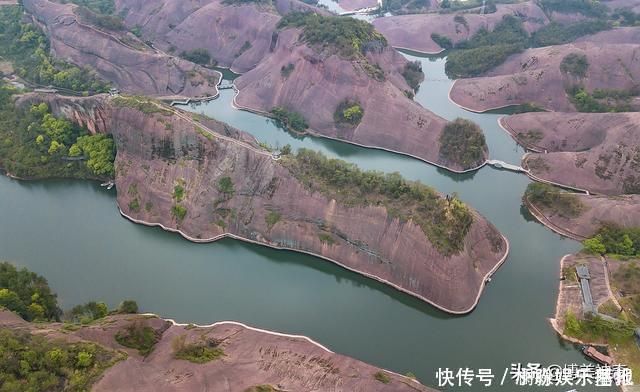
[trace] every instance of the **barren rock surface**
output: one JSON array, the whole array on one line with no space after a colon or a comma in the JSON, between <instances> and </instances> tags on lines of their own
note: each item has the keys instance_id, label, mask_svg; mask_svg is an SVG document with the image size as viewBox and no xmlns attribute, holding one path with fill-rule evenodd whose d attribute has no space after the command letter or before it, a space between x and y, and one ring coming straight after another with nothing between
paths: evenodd
<instances>
[{"instance_id":1,"label":"barren rock surface","mask_svg":"<svg viewBox=\"0 0 640 392\"><path fill-rule=\"evenodd\" d=\"M438 53L443 49L431 39L431 34L436 33L449 38L454 44L470 38L482 27L492 30L495 25L500 22L505 15L516 15L522 18L524 28L529 32L535 31L549 22L543 11L533 2L515 4L499 4L495 13L483 15L477 14L460 14L466 21L466 26L453 20L457 14L440 14L436 13L394 16L375 19L373 23L377 30L381 32L389 41L392 46L404 48L429 53Z\"/></svg>"},{"instance_id":2,"label":"barren rock surface","mask_svg":"<svg viewBox=\"0 0 640 392\"><path fill-rule=\"evenodd\" d=\"M628 90L636 86L640 76L640 42L629 44L607 43L599 42L596 36L578 43L529 49L521 53L510 56L503 64L488 72L487 76L457 80L450 93L451 99L458 104L473 111L484 111L505 106L529 103L533 103L545 109L556 111L575 111L574 105L569 101L565 89L574 84L583 84L589 92L596 88ZM585 55L590 65L585 78L577 79L573 76L561 73L560 66L563 58L572 53ZM630 35L629 30L623 30L622 36Z\"/></svg>"},{"instance_id":3,"label":"barren rock surface","mask_svg":"<svg viewBox=\"0 0 640 392\"><path fill-rule=\"evenodd\" d=\"M576 194L583 205L584 209L580 216L571 218L557 213L549 209L539 210L543 215L543 223L556 228L562 233L576 239L581 240L594 236L603 224L613 222L622 227L640 227L640 195L605 196Z\"/></svg>"},{"instance_id":4,"label":"barren rock surface","mask_svg":"<svg viewBox=\"0 0 640 392\"><path fill-rule=\"evenodd\" d=\"M160 96L213 96L217 94L218 73L201 67L187 61L156 52L147 47L130 34L102 31L80 22L73 11L74 5L57 3L46 0L24 0L24 6L26 11L34 16L38 23L45 31L50 40L52 53L57 57L79 66L88 66L95 70L102 78L111 82L124 91Z\"/></svg>"},{"instance_id":5,"label":"barren rock surface","mask_svg":"<svg viewBox=\"0 0 640 392\"><path fill-rule=\"evenodd\" d=\"M84 326L75 331L64 331L61 323L28 323L11 312L0 310L0 327L26 331L36 334L43 334L50 339L62 339L70 342L79 341L94 342L108 349L127 351L127 359L106 370L102 377L93 387L94 391L243 391L253 386L270 385L278 390L303 391L429 391L430 389L409 378L380 369L348 357L334 353L303 337L282 335L255 329L236 323L221 323L202 327L178 325L154 316L140 315L117 315L104 318L89 326ZM134 324L153 328L161 337L147 357L140 356L136 350L123 347L117 343L114 336ZM188 344L205 340L217 342L224 355L220 358L201 364L174 358L174 341L181 338ZM377 372L383 372L389 379L389 383L382 383L374 378Z\"/></svg>"},{"instance_id":6,"label":"barren rock surface","mask_svg":"<svg viewBox=\"0 0 640 392\"><path fill-rule=\"evenodd\" d=\"M116 0L116 10L125 14L125 24L131 28L139 26L143 37L150 40L163 50L168 51L173 47L176 55L194 49L206 49L220 66L229 67L238 72L245 72L253 67L269 52L273 34L277 22L281 17L274 6L249 3L238 5L223 4L222 0L197 0L193 1L165 0L140 1L136 0Z\"/></svg>"},{"instance_id":7,"label":"barren rock surface","mask_svg":"<svg viewBox=\"0 0 640 392\"><path fill-rule=\"evenodd\" d=\"M519 141L542 152L546 150L549 153L531 154L522 162L537 177L546 180L587 190L591 192L613 195L635 193L640 193L640 113L526 113L507 117L501 120L502 125Z\"/></svg>"},{"instance_id":8,"label":"barren rock surface","mask_svg":"<svg viewBox=\"0 0 640 392\"><path fill-rule=\"evenodd\" d=\"M360 63L343 59L329 52L319 52L298 41L299 29L288 29L281 32L273 54L265 59L259 66L237 79L235 84L240 91L235 101L239 107L266 113L275 107L283 107L301 114L307 121L311 129L320 135L371 147L377 147L407 154L456 170L466 169L453 162L447 162L439 153L439 139L447 122L405 96L405 91L410 90L401 73L407 61L404 57L390 47L367 52L368 63L377 65L384 71L385 81L378 81L368 74ZM356 127L335 124L334 113L338 105L345 99L359 101L364 111L364 117ZM293 63L294 68L288 77L282 74L281 69Z\"/></svg>"},{"instance_id":9,"label":"barren rock surface","mask_svg":"<svg viewBox=\"0 0 640 392\"><path fill-rule=\"evenodd\" d=\"M200 118L198 123L185 114L158 113L147 115L130 107L119 107L103 97L81 99L49 99L53 110L95 131L113 133L117 145L116 180L119 207L130 217L142 223L159 224L170 230L179 230L193 241L212 241L226 235L270 246L306 252L332 260L352 270L384 282L451 312L468 312L475 306L484 285L485 278L503 262L509 249L506 241L494 227L473 210L473 223L465 239L463 252L447 257L442 256L417 224L391 217L384 206L346 206L310 189L293 177L289 170L253 143L247 135L221 122ZM220 190L220 180L227 177L233 182L235 191L231 198ZM178 203L186 209L185 219L179 220L171 210ZM184 188L184 199L176 202L175 191L176 184ZM267 216L279 216L269 224ZM208 133L202 126L207 126L214 134ZM322 239L331 236L332 242Z\"/></svg>"}]
</instances>

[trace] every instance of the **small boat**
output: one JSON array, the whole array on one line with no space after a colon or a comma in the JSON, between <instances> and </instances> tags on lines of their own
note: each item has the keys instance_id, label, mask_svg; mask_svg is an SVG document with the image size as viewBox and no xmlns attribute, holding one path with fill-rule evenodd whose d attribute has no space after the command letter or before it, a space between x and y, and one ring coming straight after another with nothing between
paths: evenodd
<instances>
[{"instance_id":1,"label":"small boat","mask_svg":"<svg viewBox=\"0 0 640 392\"><path fill-rule=\"evenodd\" d=\"M108 184L107 189L107 190L111 190L113 188L114 184L113 182L112 182Z\"/></svg>"},{"instance_id":2,"label":"small boat","mask_svg":"<svg viewBox=\"0 0 640 392\"><path fill-rule=\"evenodd\" d=\"M582 349L583 354L597 362L603 365L611 366L613 363L613 359L606 355L601 353L592 346L584 346Z\"/></svg>"}]
</instances>

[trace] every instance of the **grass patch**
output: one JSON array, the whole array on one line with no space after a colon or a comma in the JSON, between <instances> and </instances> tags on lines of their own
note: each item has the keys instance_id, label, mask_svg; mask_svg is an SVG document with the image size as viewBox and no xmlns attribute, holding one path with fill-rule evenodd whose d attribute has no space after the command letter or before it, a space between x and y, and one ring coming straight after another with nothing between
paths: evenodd
<instances>
[{"instance_id":1,"label":"grass patch","mask_svg":"<svg viewBox=\"0 0 640 392\"><path fill-rule=\"evenodd\" d=\"M271 229L275 224L281 220L281 214L278 213L274 211L270 211L265 217L265 221L269 229Z\"/></svg>"},{"instance_id":2,"label":"grass patch","mask_svg":"<svg viewBox=\"0 0 640 392\"><path fill-rule=\"evenodd\" d=\"M329 234L327 233L320 233L319 235L319 239L322 243L330 245L333 245L335 242L334 238Z\"/></svg>"},{"instance_id":3,"label":"grass patch","mask_svg":"<svg viewBox=\"0 0 640 392\"><path fill-rule=\"evenodd\" d=\"M179 204L174 204L171 209L171 213L172 215L177 221L182 222L186 216L188 211L187 211L186 207L183 206Z\"/></svg>"},{"instance_id":4,"label":"grass patch","mask_svg":"<svg viewBox=\"0 0 640 392\"><path fill-rule=\"evenodd\" d=\"M391 380L389 376L385 373L381 371L379 371L374 374L374 378L378 381L384 384L389 384Z\"/></svg>"},{"instance_id":5,"label":"grass patch","mask_svg":"<svg viewBox=\"0 0 640 392\"><path fill-rule=\"evenodd\" d=\"M214 339L208 339L203 336L200 342L186 343L186 335L180 335L175 338L173 342L174 353L173 354L174 358L189 361L193 363L202 364L218 359L224 356L224 352L219 346L220 342Z\"/></svg>"},{"instance_id":6,"label":"grass patch","mask_svg":"<svg viewBox=\"0 0 640 392\"><path fill-rule=\"evenodd\" d=\"M115 336L115 340L121 345L125 347L136 349L141 356L145 356L149 355L160 338L160 334L152 328L144 325L141 323L135 322L127 326L125 330L118 331Z\"/></svg>"},{"instance_id":7,"label":"grass patch","mask_svg":"<svg viewBox=\"0 0 640 392\"><path fill-rule=\"evenodd\" d=\"M161 104L156 103L149 98L142 96L126 96L120 95L112 99L111 102L117 107L126 107L130 108L135 109L145 114L160 114L164 116L172 116L173 114L170 110L163 108Z\"/></svg>"}]
</instances>

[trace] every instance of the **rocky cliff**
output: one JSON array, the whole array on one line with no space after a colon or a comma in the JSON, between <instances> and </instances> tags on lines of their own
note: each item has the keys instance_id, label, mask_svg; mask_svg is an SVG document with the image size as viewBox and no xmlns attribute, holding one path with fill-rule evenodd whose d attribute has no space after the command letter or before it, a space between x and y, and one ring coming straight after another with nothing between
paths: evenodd
<instances>
[{"instance_id":1,"label":"rocky cliff","mask_svg":"<svg viewBox=\"0 0 640 392\"><path fill-rule=\"evenodd\" d=\"M541 152L528 155L523 162L536 177L549 181L607 195L640 193L640 113L526 113L503 118L500 123L522 144Z\"/></svg>"},{"instance_id":2,"label":"rocky cliff","mask_svg":"<svg viewBox=\"0 0 640 392\"><path fill-rule=\"evenodd\" d=\"M72 343L85 342L95 343L109 350L127 352L126 358L105 370L101 377L91 388L95 391L190 391L198 390L221 391L278 391L282 390L301 391L425 391L431 390L413 379L380 369L345 356L337 354L304 337L287 335L256 329L232 322L221 322L209 326L179 325L152 315L117 315L98 320L90 325L67 328L61 323L28 323L9 311L0 311L0 328L40 335L47 339ZM117 342L116 335L129 333L129 328L151 331L157 340L149 355L143 356L135 349L124 347ZM208 348L214 347L218 357L202 364L182 359L176 359L176 351L188 344L202 345ZM265 389L251 389L260 386Z\"/></svg>"},{"instance_id":3,"label":"rocky cliff","mask_svg":"<svg viewBox=\"0 0 640 392\"><path fill-rule=\"evenodd\" d=\"M123 31L111 31L97 28L82 20L75 12L76 6L69 4L61 4L46 0L25 0L23 4L26 12L32 15L37 24L44 30L50 41L51 51L56 57L79 66L87 66L93 69L104 79L111 82L123 91L158 96L217 96L217 84L219 80L219 73L201 67L192 63L155 50L149 47L130 33Z\"/></svg>"},{"instance_id":4,"label":"rocky cliff","mask_svg":"<svg viewBox=\"0 0 640 392\"><path fill-rule=\"evenodd\" d=\"M279 248L295 250L323 257L349 269L383 282L450 312L463 313L471 311L476 304L486 279L505 259L508 252L508 243L494 227L475 211L471 211L473 222L463 240L461 252L445 256L433 245L421 227L411 219L405 220L395 217L382 205L348 206L300 182L286 166L256 145L249 136L220 122L179 112L153 103L136 102L136 98L116 98L97 97L80 99L49 98L53 110L95 131L113 134L117 144L116 173L119 206L125 215L137 222L176 231L193 241L212 241L227 236Z\"/></svg>"}]
</instances>

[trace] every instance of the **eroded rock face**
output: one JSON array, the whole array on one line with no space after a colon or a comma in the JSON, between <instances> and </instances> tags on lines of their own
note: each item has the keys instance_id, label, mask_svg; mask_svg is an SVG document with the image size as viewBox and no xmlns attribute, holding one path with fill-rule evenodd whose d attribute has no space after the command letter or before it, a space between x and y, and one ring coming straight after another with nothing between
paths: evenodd
<instances>
[{"instance_id":1,"label":"eroded rock face","mask_svg":"<svg viewBox=\"0 0 640 392\"><path fill-rule=\"evenodd\" d=\"M80 66L88 66L93 69L104 79L111 82L124 91L159 96L217 96L218 73L201 67L187 61L154 51L135 38L132 34L99 30L80 21L73 11L76 6L69 4L61 4L45 0L24 0L23 5L45 31L50 40L52 53L58 58Z\"/></svg>"},{"instance_id":2,"label":"eroded rock face","mask_svg":"<svg viewBox=\"0 0 640 392\"><path fill-rule=\"evenodd\" d=\"M269 385L280 390L303 391L429 391L432 390L409 378L377 368L351 358L331 352L318 344L300 336L285 336L244 326L237 323L225 322L203 327L179 325L155 316L139 315L117 315L104 318L89 326L84 326L74 331L65 331L61 323L28 323L11 312L0 310L0 328L7 328L45 335L47 339L60 339L71 342L83 341L96 343L108 349L126 351L129 357L107 369L93 387L93 391L195 391L199 390L220 391L243 391L253 386ZM147 357L142 357L137 350L124 347L117 343L115 335L133 325L152 328L160 337L153 350ZM174 358L175 342L181 338L187 343L214 342L225 355L221 358L202 364ZM380 371L389 378L386 384L376 380L375 376Z\"/></svg>"},{"instance_id":3,"label":"eroded rock face","mask_svg":"<svg viewBox=\"0 0 640 392\"><path fill-rule=\"evenodd\" d=\"M571 217L564 214L560 214L550 209L531 211L537 215L542 212L542 223L556 230L562 234L578 240L582 240L595 236L603 224L612 222L621 227L625 227L632 228L640 226L640 195L628 195L610 196L577 194L575 195L583 206L582 212L577 216Z\"/></svg>"},{"instance_id":4,"label":"eroded rock face","mask_svg":"<svg viewBox=\"0 0 640 392\"><path fill-rule=\"evenodd\" d=\"M388 284L451 312L469 312L476 304L485 280L506 258L508 244L498 231L477 212L473 212L474 221L464 241L464 251L449 257L441 255L417 224L390 217L385 208L380 206L348 207L306 187L293 176L288 169L259 148L247 135L221 122L200 118L198 123L188 115L177 112L146 114L130 107L119 106L103 97L82 99L56 99L50 103L54 111L98 131L112 133L117 143L116 174L119 206L126 215L141 223L160 224L168 230L178 230L193 241L209 241L228 236L274 247L296 250L324 257L350 269ZM222 181L233 183L233 192L224 191ZM184 217L180 218L175 205L184 207ZM178 186L183 189L184 196L176 197Z\"/></svg>"},{"instance_id":5,"label":"eroded rock face","mask_svg":"<svg viewBox=\"0 0 640 392\"><path fill-rule=\"evenodd\" d=\"M473 111L483 111L513 105L532 103L547 110L558 111L575 111L574 105L570 101L565 91L571 85L582 85L591 93L595 88L629 90L635 87L640 76L640 44L610 43L598 42L598 34L586 39L581 42L570 44L528 49L521 53L510 56L503 64L488 72L486 76L466 79L456 81L450 93L451 99L458 104ZM560 68L563 58L572 53L586 56L589 66L585 77L577 77L563 73ZM630 32L624 32L625 37Z\"/></svg>"},{"instance_id":6,"label":"eroded rock face","mask_svg":"<svg viewBox=\"0 0 640 392\"><path fill-rule=\"evenodd\" d=\"M221 66L230 67L237 72L245 72L254 67L269 52L273 34L280 16L274 6L265 4L249 3L238 5L223 4L222 0L199 0L195 1L165 0L140 1L136 0L117 0L116 5L117 12L125 14L125 24L131 28L138 26L144 37L167 52L173 47L176 55L186 51L202 48L208 50L212 58Z\"/></svg>"},{"instance_id":7,"label":"eroded rock face","mask_svg":"<svg viewBox=\"0 0 640 392\"><path fill-rule=\"evenodd\" d=\"M501 120L502 125L521 143L545 153L531 154L524 159L523 165L528 167L535 176L542 179L598 193L610 195L640 193L640 113L527 113L506 117Z\"/></svg>"},{"instance_id":8,"label":"eroded rock face","mask_svg":"<svg viewBox=\"0 0 640 392\"><path fill-rule=\"evenodd\" d=\"M310 129L322 136L333 138L361 145L386 149L410 155L426 161L439 164L453 170L469 169L447 162L439 156L439 139L447 122L405 96L405 92L411 90L401 74L407 60L390 46L366 52L368 64L377 64L384 72L385 80L379 82L367 72L361 62L345 60L329 51L318 51L299 41L299 29L287 29L280 32L278 42L272 55L268 57L256 68L238 78L235 82L239 92L235 100L236 105L242 108L265 113L278 106L300 113L308 122ZM358 126L338 125L334 119L334 113L340 103L345 100L358 101L364 110L364 116ZM289 75L284 75L282 68L293 67Z\"/></svg>"},{"instance_id":9,"label":"eroded rock face","mask_svg":"<svg viewBox=\"0 0 640 392\"><path fill-rule=\"evenodd\" d=\"M517 16L523 20L523 27L530 33L535 31L549 22L549 20L542 10L533 2L515 4L499 4L495 13L482 15L470 13L456 14L440 14L436 13L394 16L375 19L373 23L377 30L381 32L389 41L392 46L414 50L427 53L438 53L444 49L430 38L433 33L439 34L448 38L455 44L459 42L470 38L483 27L492 30L496 24L500 22L504 16L509 15ZM456 21L456 17L464 19L464 23Z\"/></svg>"}]
</instances>

